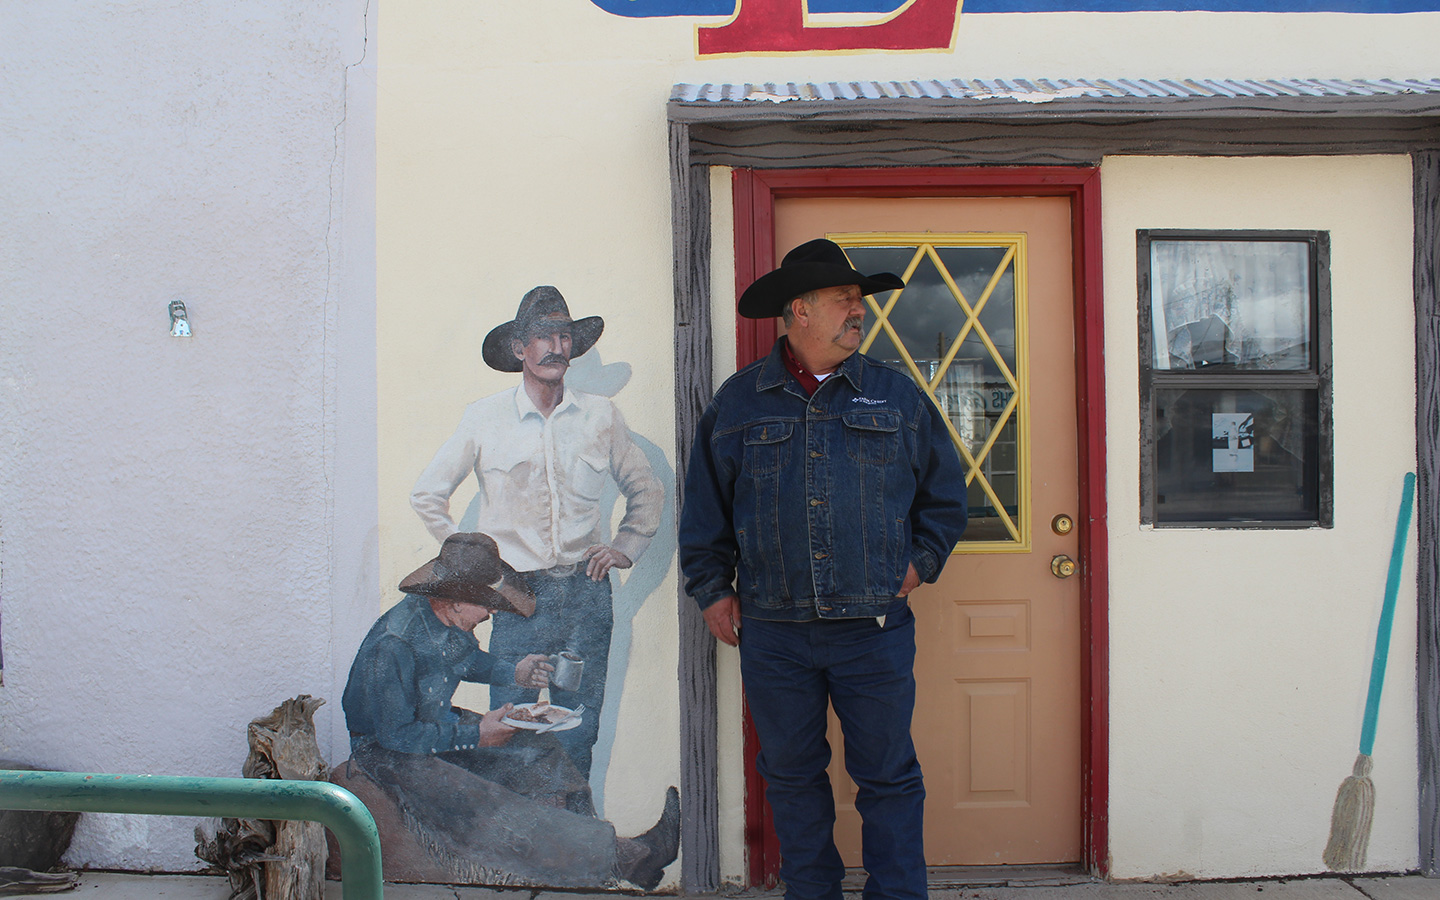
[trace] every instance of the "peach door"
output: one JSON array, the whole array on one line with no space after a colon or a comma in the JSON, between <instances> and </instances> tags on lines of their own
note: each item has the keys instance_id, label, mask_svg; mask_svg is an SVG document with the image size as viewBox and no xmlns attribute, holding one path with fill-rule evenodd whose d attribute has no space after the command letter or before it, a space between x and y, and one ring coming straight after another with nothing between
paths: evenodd
<instances>
[{"instance_id":1,"label":"peach door","mask_svg":"<svg viewBox=\"0 0 1440 900\"><path fill-rule=\"evenodd\" d=\"M925 384L948 419L968 471L971 525L936 584L923 586L911 595L917 622L917 703L913 731L927 786L926 853L931 866L1063 863L1081 859L1080 578L1068 576L1077 553L1077 445L1070 204L1067 198L808 198L776 200L776 258L806 240L826 235L838 241L862 271L890 270L907 277L903 292L873 297L865 353L897 361ZM832 776L837 802L836 838L848 866L860 866L860 827L851 780L844 774L842 741L831 714Z\"/></svg>"}]
</instances>

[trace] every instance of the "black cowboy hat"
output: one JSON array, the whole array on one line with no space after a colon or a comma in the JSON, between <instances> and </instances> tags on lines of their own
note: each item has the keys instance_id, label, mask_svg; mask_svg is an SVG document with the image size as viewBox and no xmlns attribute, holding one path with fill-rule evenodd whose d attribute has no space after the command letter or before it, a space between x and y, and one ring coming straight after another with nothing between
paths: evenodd
<instances>
[{"instance_id":1,"label":"black cowboy hat","mask_svg":"<svg viewBox=\"0 0 1440 900\"><path fill-rule=\"evenodd\" d=\"M514 320L499 325L488 333L482 344L482 358L491 368L506 372L519 372L522 368L521 361L512 353L511 340L526 342L535 325L564 326L570 329L572 337L571 359L581 356L595 344L603 331L604 323L600 316L592 316L576 320L572 319L565 300L556 287L545 285L535 287L524 295Z\"/></svg>"},{"instance_id":2,"label":"black cowboy hat","mask_svg":"<svg viewBox=\"0 0 1440 900\"><path fill-rule=\"evenodd\" d=\"M828 239L816 239L798 246L785 255L780 267L762 276L743 292L738 303L738 314L747 318L765 318L779 316L786 304L796 297L813 290L848 285L858 285L863 295L903 288L905 284L900 277L888 272L867 276L854 269L839 246Z\"/></svg>"},{"instance_id":3,"label":"black cowboy hat","mask_svg":"<svg viewBox=\"0 0 1440 900\"><path fill-rule=\"evenodd\" d=\"M410 574L398 585L402 592L482 606L493 611L510 611L528 617L535 610L535 598L526 581L508 564L501 560L495 540L484 533L455 533L446 538L437 557Z\"/></svg>"}]
</instances>

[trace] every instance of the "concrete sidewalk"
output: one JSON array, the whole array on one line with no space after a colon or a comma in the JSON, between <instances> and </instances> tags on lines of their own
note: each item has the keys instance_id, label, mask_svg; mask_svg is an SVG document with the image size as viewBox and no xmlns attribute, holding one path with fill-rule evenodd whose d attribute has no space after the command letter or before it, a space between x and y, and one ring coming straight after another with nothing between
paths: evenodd
<instances>
[{"instance_id":1,"label":"concrete sidewalk","mask_svg":"<svg viewBox=\"0 0 1440 900\"><path fill-rule=\"evenodd\" d=\"M1139 883L1112 884L1075 877L1063 883L1033 881L936 888L930 891L931 900L1440 900L1440 880L1408 875L1380 877L1315 877L1242 881L1191 882L1171 884ZM81 872L77 890L61 895L89 900L227 900L229 893L227 881L219 876L147 875ZM612 900L626 895L611 893L577 893L523 889L497 889L424 885L386 884L385 900ZM736 891L722 895L733 900L781 900L779 891ZM328 883L325 900L341 900L340 884ZM860 895L847 891L849 898Z\"/></svg>"}]
</instances>

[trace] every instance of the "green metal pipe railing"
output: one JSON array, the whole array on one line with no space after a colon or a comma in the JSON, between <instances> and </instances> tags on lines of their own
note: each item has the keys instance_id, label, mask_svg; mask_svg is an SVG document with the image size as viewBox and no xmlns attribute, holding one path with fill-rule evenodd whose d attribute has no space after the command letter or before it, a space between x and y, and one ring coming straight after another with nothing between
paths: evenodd
<instances>
[{"instance_id":1,"label":"green metal pipe railing","mask_svg":"<svg viewBox=\"0 0 1440 900\"><path fill-rule=\"evenodd\" d=\"M0 809L64 811L318 821L335 834L342 853L342 887L344 900L384 900L379 832L367 807L347 789L325 782L292 780L132 775L0 770Z\"/></svg>"}]
</instances>

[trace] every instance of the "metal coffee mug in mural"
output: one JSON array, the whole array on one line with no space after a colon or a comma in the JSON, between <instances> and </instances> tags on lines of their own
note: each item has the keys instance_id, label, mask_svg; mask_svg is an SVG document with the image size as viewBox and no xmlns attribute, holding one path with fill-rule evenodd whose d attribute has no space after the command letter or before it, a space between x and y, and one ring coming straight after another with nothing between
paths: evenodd
<instances>
[{"instance_id":1,"label":"metal coffee mug in mural","mask_svg":"<svg viewBox=\"0 0 1440 900\"><path fill-rule=\"evenodd\" d=\"M580 686L584 667L584 659L579 653L572 649L568 649L549 657L550 663L555 667L555 671L550 677L550 686L566 691L578 691Z\"/></svg>"}]
</instances>

